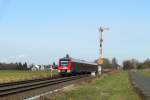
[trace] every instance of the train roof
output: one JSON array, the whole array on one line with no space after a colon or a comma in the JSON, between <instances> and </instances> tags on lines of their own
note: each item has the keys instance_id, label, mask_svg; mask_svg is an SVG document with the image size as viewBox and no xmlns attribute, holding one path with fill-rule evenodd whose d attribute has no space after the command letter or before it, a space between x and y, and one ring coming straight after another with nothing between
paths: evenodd
<instances>
[{"instance_id":1,"label":"train roof","mask_svg":"<svg viewBox=\"0 0 150 100\"><path fill-rule=\"evenodd\" d=\"M64 57L60 59L67 59L65 60L70 59L72 60L70 61L81 63L89 64L94 65L99 65L97 63L93 62L86 61L84 60L76 59L69 57L70 58L66 57Z\"/></svg>"}]
</instances>

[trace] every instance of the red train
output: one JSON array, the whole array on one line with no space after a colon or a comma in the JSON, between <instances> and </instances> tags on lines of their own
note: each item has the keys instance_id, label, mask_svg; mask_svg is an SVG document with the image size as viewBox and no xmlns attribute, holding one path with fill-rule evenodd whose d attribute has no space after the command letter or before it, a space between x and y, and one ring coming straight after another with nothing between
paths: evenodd
<instances>
[{"instance_id":1,"label":"red train","mask_svg":"<svg viewBox=\"0 0 150 100\"><path fill-rule=\"evenodd\" d=\"M58 67L58 72L61 73L67 73L71 74L69 73L74 74L86 73L97 72L98 71L98 67L97 63L92 62L88 62L83 60L74 59L69 57L65 57L60 59L59 58Z\"/></svg>"}]
</instances>

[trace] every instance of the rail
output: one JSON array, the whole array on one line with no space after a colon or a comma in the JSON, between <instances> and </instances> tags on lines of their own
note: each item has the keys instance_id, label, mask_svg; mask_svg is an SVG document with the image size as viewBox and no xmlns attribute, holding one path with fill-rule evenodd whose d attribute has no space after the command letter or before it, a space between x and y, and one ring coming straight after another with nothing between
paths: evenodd
<instances>
[{"instance_id":1,"label":"rail","mask_svg":"<svg viewBox=\"0 0 150 100\"><path fill-rule=\"evenodd\" d=\"M34 80L30 80L18 82L14 82L10 83L0 84L0 96L3 96L11 94L25 91L34 89L48 86L53 85L60 83L69 81L74 80L81 78L83 78L91 75L87 74L85 75L81 75L68 77L53 79L48 78L46 79L41 79L37 80L39 79Z\"/></svg>"}]
</instances>

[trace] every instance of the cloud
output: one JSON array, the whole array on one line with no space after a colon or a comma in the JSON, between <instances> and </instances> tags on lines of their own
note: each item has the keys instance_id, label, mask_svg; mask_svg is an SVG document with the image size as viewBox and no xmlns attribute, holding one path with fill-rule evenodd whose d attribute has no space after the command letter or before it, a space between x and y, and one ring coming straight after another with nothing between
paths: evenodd
<instances>
[{"instance_id":1,"label":"cloud","mask_svg":"<svg viewBox=\"0 0 150 100\"><path fill-rule=\"evenodd\" d=\"M24 58L27 58L29 56L22 54L20 55L12 56L8 57L11 59L15 59L22 58L20 59Z\"/></svg>"}]
</instances>

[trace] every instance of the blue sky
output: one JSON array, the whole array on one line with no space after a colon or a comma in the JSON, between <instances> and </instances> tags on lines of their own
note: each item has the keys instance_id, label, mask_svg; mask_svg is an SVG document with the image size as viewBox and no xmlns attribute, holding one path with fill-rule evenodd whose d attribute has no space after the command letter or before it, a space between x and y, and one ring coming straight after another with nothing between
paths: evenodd
<instances>
[{"instance_id":1,"label":"blue sky","mask_svg":"<svg viewBox=\"0 0 150 100\"><path fill-rule=\"evenodd\" d=\"M45 64L51 63L66 55L66 53L73 57L87 60L92 61L98 58L99 39L99 35L98 28L102 25L106 25L111 29L103 34L104 38L103 49L103 57L111 58L115 56L118 60L120 62L124 60L132 58L136 58L141 61L150 57L150 47L149 45L150 41L149 36L150 38L150 24L150 1L148 0L73 0L21 0L0 0L0 47L1 45L0 54L0 62L10 62L27 61L28 63Z\"/></svg>"}]
</instances>

